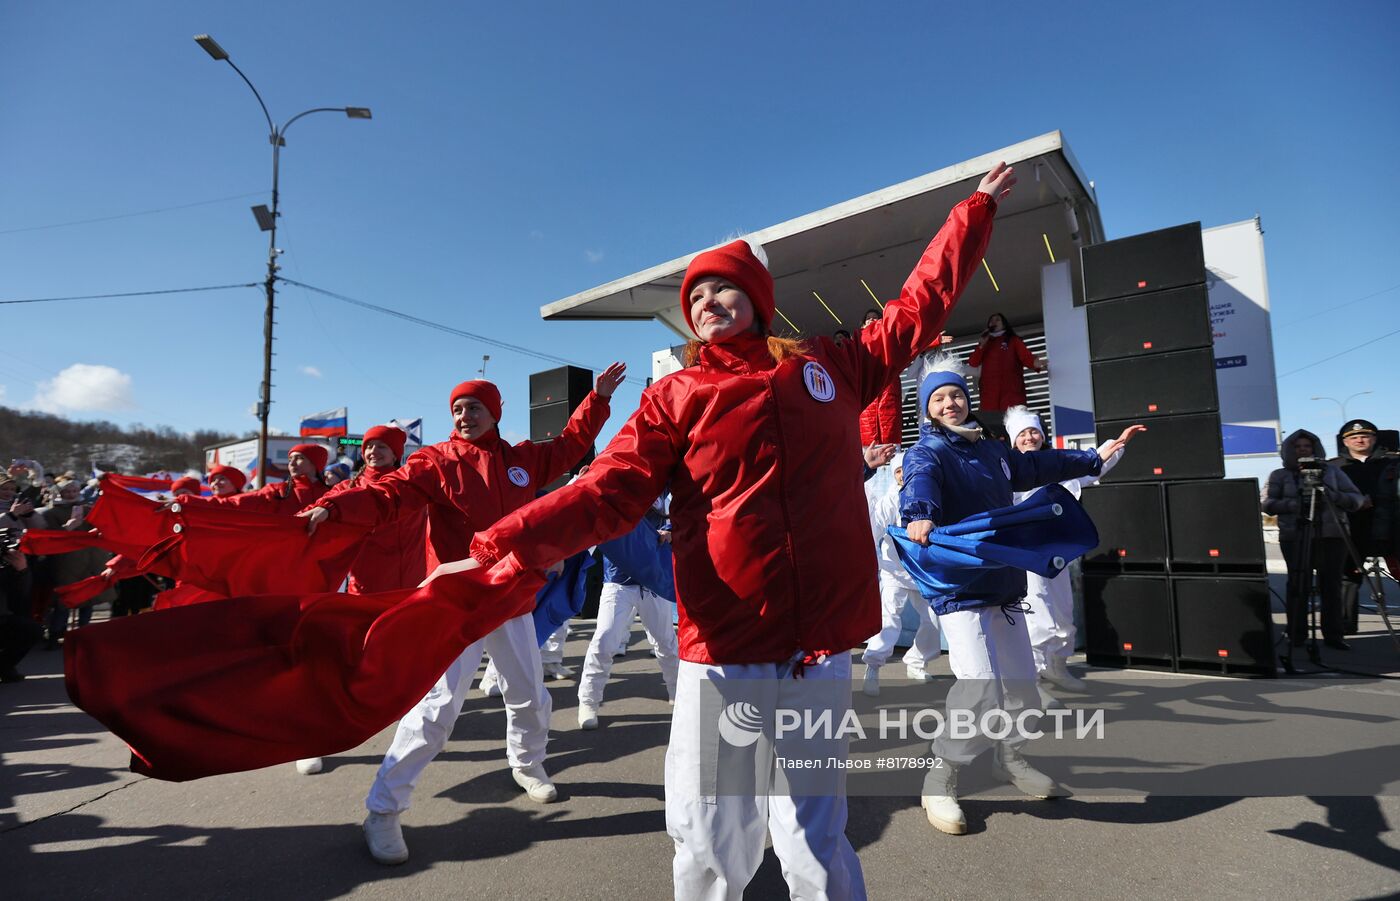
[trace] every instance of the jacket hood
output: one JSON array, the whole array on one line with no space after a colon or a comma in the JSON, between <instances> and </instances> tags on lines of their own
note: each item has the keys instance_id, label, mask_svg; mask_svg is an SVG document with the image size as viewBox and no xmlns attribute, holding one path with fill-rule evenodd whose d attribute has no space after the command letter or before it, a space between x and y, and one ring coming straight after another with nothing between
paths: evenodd
<instances>
[{"instance_id":1,"label":"jacket hood","mask_svg":"<svg viewBox=\"0 0 1400 901\"><path fill-rule=\"evenodd\" d=\"M1293 448L1294 441L1298 438L1303 437L1310 439L1314 444L1314 456L1325 457L1325 450L1318 436L1306 429L1298 429L1287 436L1284 440L1280 449L1280 455L1286 469L1297 469L1297 456Z\"/></svg>"}]
</instances>

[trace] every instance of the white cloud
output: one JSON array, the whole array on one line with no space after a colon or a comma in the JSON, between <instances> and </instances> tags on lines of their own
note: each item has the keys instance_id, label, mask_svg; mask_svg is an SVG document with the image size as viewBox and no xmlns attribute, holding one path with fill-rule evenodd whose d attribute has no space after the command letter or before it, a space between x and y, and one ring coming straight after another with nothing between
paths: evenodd
<instances>
[{"instance_id":1,"label":"white cloud","mask_svg":"<svg viewBox=\"0 0 1400 901\"><path fill-rule=\"evenodd\" d=\"M601 251L586 249L584 252L585 259L590 263L595 264L603 260L605 254Z\"/></svg>"},{"instance_id":2,"label":"white cloud","mask_svg":"<svg viewBox=\"0 0 1400 901\"><path fill-rule=\"evenodd\" d=\"M111 366L78 363L69 366L52 379L38 383L32 406L41 411L58 414L81 411L108 412L134 408L135 404L131 397L131 376Z\"/></svg>"},{"instance_id":3,"label":"white cloud","mask_svg":"<svg viewBox=\"0 0 1400 901\"><path fill-rule=\"evenodd\" d=\"M6 389L5 385L0 385L0 402L4 401Z\"/></svg>"},{"instance_id":4,"label":"white cloud","mask_svg":"<svg viewBox=\"0 0 1400 901\"><path fill-rule=\"evenodd\" d=\"M300 371L305 375L319 379L324 377L320 369L314 366L304 365L300 367Z\"/></svg>"}]
</instances>

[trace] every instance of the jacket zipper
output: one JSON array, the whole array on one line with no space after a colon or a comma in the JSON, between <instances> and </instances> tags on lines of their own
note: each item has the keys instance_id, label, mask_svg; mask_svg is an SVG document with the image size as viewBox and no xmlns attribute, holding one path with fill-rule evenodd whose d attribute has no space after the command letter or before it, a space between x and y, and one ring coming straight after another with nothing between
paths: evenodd
<instances>
[{"instance_id":1,"label":"jacket zipper","mask_svg":"<svg viewBox=\"0 0 1400 901\"><path fill-rule=\"evenodd\" d=\"M776 367L772 372L764 375L767 390L774 407L774 418L777 424L777 440L780 471L779 494L785 531L785 538L792 575L793 593L792 615L794 622L797 649L805 653L809 650L802 645L801 591L797 562L792 539L792 523L787 501L786 480L786 459L784 435L779 401L773 383L777 371Z\"/></svg>"}]
</instances>

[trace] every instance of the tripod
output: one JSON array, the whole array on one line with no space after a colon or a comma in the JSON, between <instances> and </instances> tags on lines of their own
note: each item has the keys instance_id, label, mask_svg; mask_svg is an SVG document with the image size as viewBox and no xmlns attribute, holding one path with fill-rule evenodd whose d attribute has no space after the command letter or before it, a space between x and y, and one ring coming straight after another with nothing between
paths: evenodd
<instances>
[{"instance_id":1,"label":"tripod","mask_svg":"<svg viewBox=\"0 0 1400 901\"><path fill-rule=\"evenodd\" d=\"M1314 665L1324 668L1318 641L1320 604L1312 603L1319 593L1315 578L1314 531L1319 524L1317 519L1319 500L1341 535L1347 554L1361 572L1371 588L1373 601L1396 648L1400 653L1400 640L1390 622L1384 596L1384 586L1377 566L1367 567L1350 536L1341 514L1321 481L1321 475L1304 472L1300 487L1300 498L1307 507L1299 510L1299 525L1296 553L1290 567L1290 590L1287 604L1286 652L1280 656L1280 663L1286 673L1297 673L1293 658L1297 616L1306 616L1308 636L1304 643L1310 660Z\"/></svg>"}]
</instances>

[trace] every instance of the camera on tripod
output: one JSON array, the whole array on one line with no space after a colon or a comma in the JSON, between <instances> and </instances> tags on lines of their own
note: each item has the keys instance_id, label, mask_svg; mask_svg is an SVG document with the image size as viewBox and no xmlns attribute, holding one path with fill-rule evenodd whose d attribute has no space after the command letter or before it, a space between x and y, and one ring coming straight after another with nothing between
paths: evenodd
<instances>
[{"instance_id":1,"label":"camera on tripod","mask_svg":"<svg viewBox=\"0 0 1400 901\"><path fill-rule=\"evenodd\" d=\"M1303 488L1311 490L1318 490L1323 488L1323 483L1326 460L1318 457L1302 457L1297 459L1297 464Z\"/></svg>"}]
</instances>

